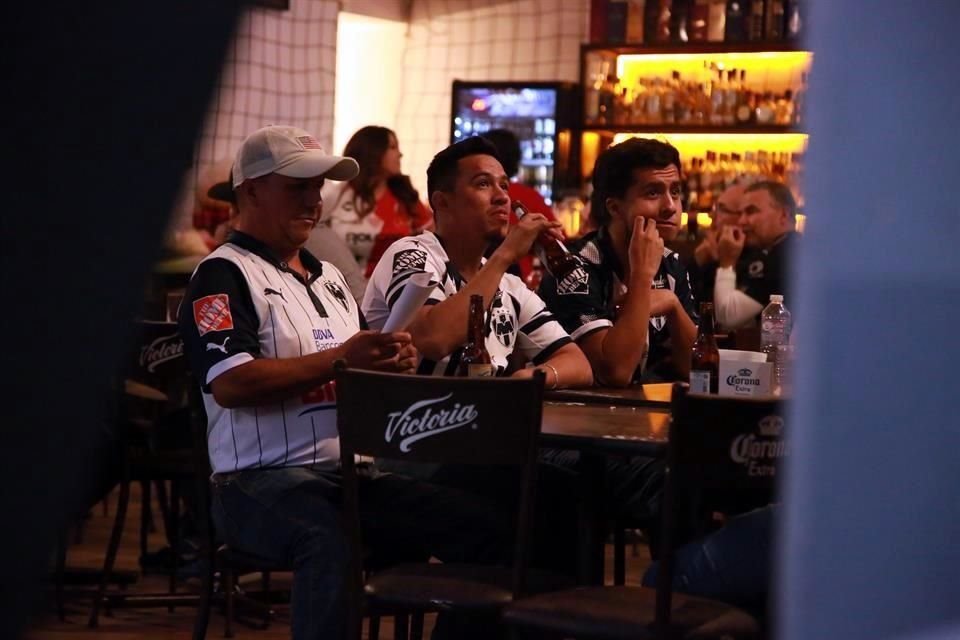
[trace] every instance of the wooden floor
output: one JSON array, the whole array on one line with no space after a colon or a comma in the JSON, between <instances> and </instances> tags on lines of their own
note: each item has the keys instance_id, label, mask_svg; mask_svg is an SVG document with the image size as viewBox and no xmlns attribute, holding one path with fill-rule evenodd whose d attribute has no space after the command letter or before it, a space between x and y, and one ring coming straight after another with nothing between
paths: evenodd
<instances>
[{"instance_id":1,"label":"wooden floor","mask_svg":"<svg viewBox=\"0 0 960 640\"><path fill-rule=\"evenodd\" d=\"M107 638L111 640L131 640L144 638L162 640L179 640L191 638L196 608L182 606L171 613L166 608L142 609L118 609L110 616L101 614L99 628L91 629L86 625L90 607L90 597L68 599L66 621L58 619L51 594L42 616L34 622L25 637L29 640L91 640L95 638ZM96 568L101 566L116 507L116 495L107 500L109 514L105 516L101 504L96 507L81 529L81 542L72 542L67 553L67 568ZM117 569L139 571L139 534L140 498L138 490L133 488L123 541L118 558ZM276 606L276 615L266 630L239 623L234 624L235 637L239 640L277 640L290 637L289 612L285 606ZM627 549L627 584L636 584L649 562L646 546L637 545L635 554ZM166 589L166 576L141 575L129 592L156 593ZM221 611L215 607L211 616L207 637L213 640L223 637L224 619ZM158 515L158 530L150 534L149 547L152 552L166 545ZM289 574L275 574L272 578L272 588L288 588L291 582ZM393 630L391 620L383 619L380 638L392 638ZM178 590L197 592L199 581L189 580L182 583ZM428 616L425 637L428 637L434 621ZM612 567L610 544L607 548L607 567ZM153 513L160 514L155 505Z\"/></svg>"}]
</instances>

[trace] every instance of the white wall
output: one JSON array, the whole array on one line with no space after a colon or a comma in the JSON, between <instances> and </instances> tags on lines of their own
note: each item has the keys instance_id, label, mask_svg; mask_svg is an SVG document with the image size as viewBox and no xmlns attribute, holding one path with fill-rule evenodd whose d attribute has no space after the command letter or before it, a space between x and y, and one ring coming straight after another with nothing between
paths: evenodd
<instances>
[{"instance_id":1,"label":"white wall","mask_svg":"<svg viewBox=\"0 0 960 640\"><path fill-rule=\"evenodd\" d=\"M340 12L337 27L337 52L335 102L332 151L339 154L352 133L364 125L379 125L395 129L398 103L400 99L403 54L408 26L406 22L380 19L351 13Z\"/></svg>"}]
</instances>

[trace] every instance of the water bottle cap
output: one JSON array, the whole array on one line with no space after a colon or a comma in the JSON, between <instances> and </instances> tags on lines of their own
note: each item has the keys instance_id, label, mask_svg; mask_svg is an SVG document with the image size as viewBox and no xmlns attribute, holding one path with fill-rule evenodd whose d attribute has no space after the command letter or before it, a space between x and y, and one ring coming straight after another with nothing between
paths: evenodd
<instances>
[{"instance_id":1,"label":"water bottle cap","mask_svg":"<svg viewBox=\"0 0 960 640\"><path fill-rule=\"evenodd\" d=\"M783 295L773 294L771 295L770 296L770 302L773 303L782 303L783 301Z\"/></svg>"}]
</instances>

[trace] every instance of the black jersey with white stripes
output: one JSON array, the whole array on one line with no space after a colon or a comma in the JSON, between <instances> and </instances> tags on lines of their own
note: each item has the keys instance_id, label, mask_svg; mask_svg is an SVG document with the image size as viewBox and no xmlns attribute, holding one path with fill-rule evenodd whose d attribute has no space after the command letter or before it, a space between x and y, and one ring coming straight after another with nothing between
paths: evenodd
<instances>
[{"instance_id":1,"label":"black jersey with white stripes","mask_svg":"<svg viewBox=\"0 0 960 640\"><path fill-rule=\"evenodd\" d=\"M605 227L569 244L568 248L582 260L584 275L576 286L558 287L556 281L549 273L545 274L539 289L539 294L562 325L577 343L592 332L612 327L616 318L616 306L627 290L623 281L624 271L614 251ZM649 349L646 360L638 368L634 376L635 380L678 380L677 369L673 366L669 330L665 316L651 316L648 334ZM677 253L665 248L659 267L652 284L653 289L670 289L676 294L683 308L695 323L699 322L695 301L687 272Z\"/></svg>"},{"instance_id":2,"label":"black jersey with white stripes","mask_svg":"<svg viewBox=\"0 0 960 640\"><path fill-rule=\"evenodd\" d=\"M540 364L561 347L571 341L567 334L546 307L543 301L516 276L504 274L492 300L485 300L486 346L499 376L506 372L510 355L516 350L529 361ZM416 273L428 273L437 284L425 304L434 305L456 294L465 284L465 280L450 261L440 239L430 231L398 240L387 249L371 276L362 304L363 313L372 328L377 329L383 326L410 278ZM418 367L418 373L432 375L454 375L459 365L462 350L458 349L439 361L422 358Z\"/></svg>"}]
</instances>

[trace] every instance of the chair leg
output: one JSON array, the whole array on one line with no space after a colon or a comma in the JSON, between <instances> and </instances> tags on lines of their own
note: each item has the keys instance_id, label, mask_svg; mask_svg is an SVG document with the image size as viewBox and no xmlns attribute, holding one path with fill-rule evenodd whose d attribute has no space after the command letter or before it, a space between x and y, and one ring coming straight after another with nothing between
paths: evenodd
<instances>
[{"instance_id":1,"label":"chair leg","mask_svg":"<svg viewBox=\"0 0 960 640\"><path fill-rule=\"evenodd\" d=\"M371 614L369 617L368 640L379 640L380 622L380 616L376 614Z\"/></svg>"},{"instance_id":2,"label":"chair leg","mask_svg":"<svg viewBox=\"0 0 960 640\"><path fill-rule=\"evenodd\" d=\"M194 622L193 640L205 640L209 622L210 611L212 606L214 573L214 560L212 551L210 549L202 550L201 556L202 560L200 601L198 605L197 615Z\"/></svg>"},{"instance_id":3,"label":"chair leg","mask_svg":"<svg viewBox=\"0 0 960 640\"><path fill-rule=\"evenodd\" d=\"M99 612L105 596L108 582L113 570L123 531L129 500L130 487L128 479L121 481L117 507L117 513L108 546L103 568L103 573L100 578L100 583L97 590L88 622L88 627L97 628Z\"/></svg>"},{"instance_id":4,"label":"chair leg","mask_svg":"<svg viewBox=\"0 0 960 640\"><path fill-rule=\"evenodd\" d=\"M412 614L411 619L410 640L422 640L424 629L424 612L420 611L417 611Z\"/></svg>"},{"instance_id":5,"label":"chair leg","mask_svg":"<svg viewBox=\"0 0 960 640\"><path fill-rule=\"evenodd\" d=\"M626 537L623 523L619 522L614 522L614 552L613 556L614 564L614 572L613 581L614 585L619 586L625 585L626 548Z\"/></svg>"},{"instance_id":6,"label":"chair leg","mask_svg":"<svg viewBox=\"0 0 960 640\"><path fill-rule=\"evenodd\" d=\"M409 636L409 628L408 630L409 620L407 614L397 614L394 619L394 640L408 640Z\"/></svg>"},{"instance_id":7,"label":"chair leg","mask_svg":"<svg viewBox=\"0 0 960 640\"><path fill-rule=\"evenodd\" d=\"M66 529L62 529L58 538L58 543L55 573L55 600L57 609L58 617L61 622L65 620L66 616L64 587L67 546L67 539L68 533Z\"/></svg>"},{"instance_id":8,"label":"chair leg","mask_svg":"<svg viewBox=\"0 0 960 640\"><path fill-rule=\"evenodd\" d=\"M271 582L270 578L271 576L269 571L263 571L261 574L261 588L264 595L267 600L267 605L264 610L262 628L265 629L269 628L271 620L271 609L269 605L271 601L270 598L270 586Z\"/></svg>"},{"instance_id":9,"label":"chair leg","mask_svg":"<svg viewBox=\"0 0 960 640\"><path fill-rule=\"evenodd\" d=\"M180 537L179 533L180 495L179 483L176 479L171 482L171 498L169 509L170 530L167 532L171 550L171 565L169 569L168 586L168 590L170 594L175 594L177 587L177 573L179 566ZM172 613L175 607L171 604L168 608L168 612Z\"/></svg>"},{"instance_id":10,"label":"chair leg","mask_svg":"<svg viewBox=\"0 0 960 640\"><path fill-rule=\"evenodd\" d=\"M225 566L221 569L221 577L225 600L225 614L224 637L229 638L233 637L233 633L235 582L233 569L228 563L224 563Z\"/></svg>"},{"instance_id":11,"label":"chair leg","mask_svg":"<svg viewBox=\"0 0 960 640\"><path fill-rule=\"evenodd\" d=\"M140 536L140 557L143 558L148 554L148 535L152 528L151 490L149 481L140 481L142 501L141 499Z\"/></svg>"}]
</instances>

